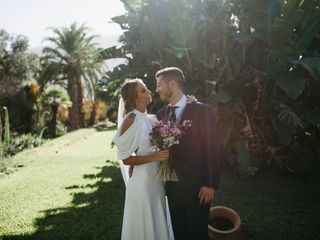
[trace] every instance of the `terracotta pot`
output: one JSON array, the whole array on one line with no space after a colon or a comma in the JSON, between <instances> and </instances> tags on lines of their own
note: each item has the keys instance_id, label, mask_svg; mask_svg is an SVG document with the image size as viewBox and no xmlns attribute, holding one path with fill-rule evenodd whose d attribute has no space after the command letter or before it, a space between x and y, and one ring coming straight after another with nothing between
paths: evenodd
<instances>
[{"instance_id":1,"label":"terracotta pot","mask_svg":"<svg viewBox=\"0 0 320 240\"><path fill-rule=\"evenodd\" d=\"M241 224L241 220L239 215L232 209L227 207L221 206L217 206L210 208L209 221L216 217L219 217L224 218L228 220L233 223L233 228L229 230L221 230L213 227L212 225L208 224L208 228L210 239L219 240L233 240L238 239L240 238Z\"/></svg>"}]
</instances>

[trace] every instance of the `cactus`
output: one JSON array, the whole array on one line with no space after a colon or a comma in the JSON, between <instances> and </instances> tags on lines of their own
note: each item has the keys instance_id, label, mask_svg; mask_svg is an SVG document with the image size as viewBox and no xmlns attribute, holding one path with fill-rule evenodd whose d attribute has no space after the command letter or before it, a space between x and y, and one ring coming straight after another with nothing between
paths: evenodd
<instances>
[{"instance_id":1,"label":"cactus","mask_svg":"<svg viewBox=\"0 0 320 240\"><path fill-rule=\"evenodd\" d=\"M1 113L0 111L0 162L4 157L4 148L2 138L2 126L3 128L2 124Z\"/></svg>"},{"instance_id":2,"label":"cactus","mask_svg":"<svg viewBox=\"0 0 320 240\"><path fill-rule=\"evenodd\" d=\"M5 115L4 130L4 146L6 150L9 146L11 141L10 136L10 131L9 114L8 109L5 107L3 107L4 111L5 111Z\"/></svg>"}]
</instances>

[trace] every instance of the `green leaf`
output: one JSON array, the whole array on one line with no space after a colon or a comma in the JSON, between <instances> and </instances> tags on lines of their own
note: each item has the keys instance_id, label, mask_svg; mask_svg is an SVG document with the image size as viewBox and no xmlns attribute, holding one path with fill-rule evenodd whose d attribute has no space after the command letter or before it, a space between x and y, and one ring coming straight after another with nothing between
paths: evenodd
<instances>
[{"instance_id":1,"label":"green leaf","mask_svg":"<svg viewBox=\"0 0 320 240\"><path fill-rule=\"evenodd\" d=\"M300 60L292 60L291 62L296 65L300 65L306 70L307 70L314 79L319 81L320 79L320 57L315 57L313 58L304 58Z\"/></svg>"},{"instance_id":2,"label":"green leaf","mask_svg":"<svg viewBox=\"0 0 320 240\"><path fill-rule=\"evenodd\" d=\"M230 102L230 101L232 98L231 94L227 91L225 90L223 90L219 92L215 95L216 100L221 103L226 103Z\"/></svg>"},{"instance_id":3,"label":"green leaf","mask_svg":"<svg viewBox=\"0 0 320 240\"><path fill-rule=\"evenodd\" d=\"M287 124L283 122L282 122L276 118L275 117L272 121L273 127L276 131L280 140L283 145L287 146L291 143L292 139L296 132L296 126L295 126L292 124Z\"/></svg>"},{"instance_id":4,"label":"green leaf","mask_svg":"<svg viewBox=\"0 0 320 240\"><path fill-rule=\"evenodd\" d=\"M302 33L300 38L295 45L295 49L301 49L306 48L315 36L320 30L320 16L316 17L309 20L309 25L308 25L306 30Z\"/></svg>"},{"instance_id":5,"label":"green leaf","mask_svg":"<svg viewBox=\"0 0 320 240\"><path fill-rule=\"evenodd\" d=\"M122 29L127 29L128 27L128 16L124 15L119 15L121 16L118 16L111 18L112 21L118 24L119 24Z\"/></svg>"},{"instance_id":6,"label":"green leaf","mask_svg":"<svg viewBox=\"0 0 320 240\"><path fill-rule=\"evenodd\" d=\"M242 44L249 42L251 39L251 35L247 33L234 33L232 36L234 37L232 38Z\"/></svg>"},{"instance_id":7,"label":"green leaf","mask_svg":"<svg viewBox=\"0 0 320 240\"><path fill-rule=\"evenodd\" d=\"M138 11L143 6L143 2L145 1L142 0L121 0L124 4L126 9L129 11Z\"/></svg>"},{"instance_id":8,"label":"green leaf","mask_svg":"<svg viewBox=\"0 0 320 240\"><path fill-rule=\"evenodd\" d=\"M318 111L310 111L306 109L305 108L305 112L303 117L312 124L315 125L319 124L320 122L320 112Z\"/></svg>"},{"instance_id":9,"label":"green leaf","mask_svg":"<svg viewBox=\"0 0 320 240\"><path fill-rule=\"evenodd\" d=\"M100 58L106 60L104 59L120 58L124 58L126 57L122 48L119 48L115 46L108 48L99 51L99 56Z\"/></svg>"},{"instance_id":10,"label":"green leaf","mask_svg":"<svg viewBox=\"0 0 320 240\"><path fill-rule=\"evenodd\" d=\"M223 121L219 121L218 124L220 131L220 136L224 147L225 146L226 146L230 138L232 132L234 128L234 122L232 118L227 119L229 120L224 119Z\"/></svg>"},{"instance_id":11,"label":"green leaf","mask_svg":"<svg viewBox=\"0 0 320 240\"><path fill-rule=\"evenodd\" d=\"M258 168L250 164L250 156L248 151L248 147L245 141L243 140L239 142L236 147L237 155L237 161L239 165L240 169L240 172L246 175L253 175L257 172Z\"/></svg>"},{"instance_id":12,"label":"green leaf","mask_svg":"<svg viewBox=\"0 0 320 240\"><path fill-rule=\"evenodd\" d=\"M302 93L304 89L305 85L304 79L300 76L296 76L292 74L277 74L274 79L278 86L287 93L288 96L293 99L297 99Z\"/></svg>"}]
</instances>

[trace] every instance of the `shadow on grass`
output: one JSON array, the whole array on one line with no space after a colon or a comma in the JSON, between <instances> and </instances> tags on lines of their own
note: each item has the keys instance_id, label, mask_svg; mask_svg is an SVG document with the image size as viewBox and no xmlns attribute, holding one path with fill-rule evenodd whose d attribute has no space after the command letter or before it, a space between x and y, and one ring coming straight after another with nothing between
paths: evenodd
<instances>
[{"instance_id":1,"label":"shadow on grass","mask_svg":"<svg viewBox=\"0 0 320 240\"><path fill-rule=\"evenodd\" d=\"M94 126L95 130L98 131L108 131L115 130L117 129L117 125L115 124L110 126L108 125L101 124L101 125Z\"/></svg>"},{"instance_id":2,"label":"shadow on grass","mask_svg":"<svg viewBox=\"0 0 320 240\"><path fill-rule=\"evenodd\" d=\"M103 239L108 240L116 240L120 239L122 220L124 197L124 185L118 165L108 160L106 166L103 166L98 174L84 175L84 178L94 179L98 180L94 184L90 184L83 186L72 186L65 188L72 191L79 190L74 196L72 202L72 206L64 208L51 209L44 211L44 217L36 219L34 223L37 229L35 233L31 235L15 236L2 236L2 240L33 240L31 239L40 240L99 240Z\"/></svg>"}]
</instances>

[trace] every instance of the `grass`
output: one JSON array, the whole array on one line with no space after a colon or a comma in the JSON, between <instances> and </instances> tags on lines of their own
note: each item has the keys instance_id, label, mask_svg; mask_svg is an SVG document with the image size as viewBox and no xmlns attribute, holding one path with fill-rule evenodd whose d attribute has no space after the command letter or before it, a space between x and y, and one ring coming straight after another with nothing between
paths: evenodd
<instances>
[{"instance_id":1,"label":"grass","mask_svg":"<svg viewBox=\"0 0 320 240\"><path fill-rule=\"evenodd\" d=\"M116 240L120 239L124 197L124 187L114 149L110 149L110 143L115 131L104 131L98 132L92 129L83 129L51 141L36 149L25 151L12 158L15 165L25 165L9 175L5 175L0 178L0 239L34 240L86 240L105 239ZM244 239L270 240L295 239L319 239L320 231L318 224L320 220L320 186L309 184L293 178L280 176L273 173L264 173L252 178L240 178L223 173L219 190L213 205L224 205L232 208L240 214L243 224Z\"/></svg>"},{"instance_id":2,"label":"grass","mask_svg":"<svg viewBox=\"0 0 320 240\"><path fill-rule=\"evenodd\" d=\"M91 129L74 132L55 140L39 148L18 154L13 161L23 162L25 166L14 173L0 179L0 239L79 239L119 239L120 235L124 197L124 186L115 157L115 150L110 150L110 140L115 132L97 132Z\"/></svg>"},{"instance_id":3,"label":"grass","mask_svg":"<svg viewBox=\"0 0 320 240\"><path fill-rule=\"evenodd\" d=\"M224 205L230 207L238 212L241 217L244 239L271 240L303 240L320 239L320 229L318 225L320 222L320 186L314 185L286 176L281 176L274 173L266 172L253 177L244 179L236 177L225 173L222 178L220 189L217 193L217 197L213 205Z\"/></svg>"}]
</instances>

